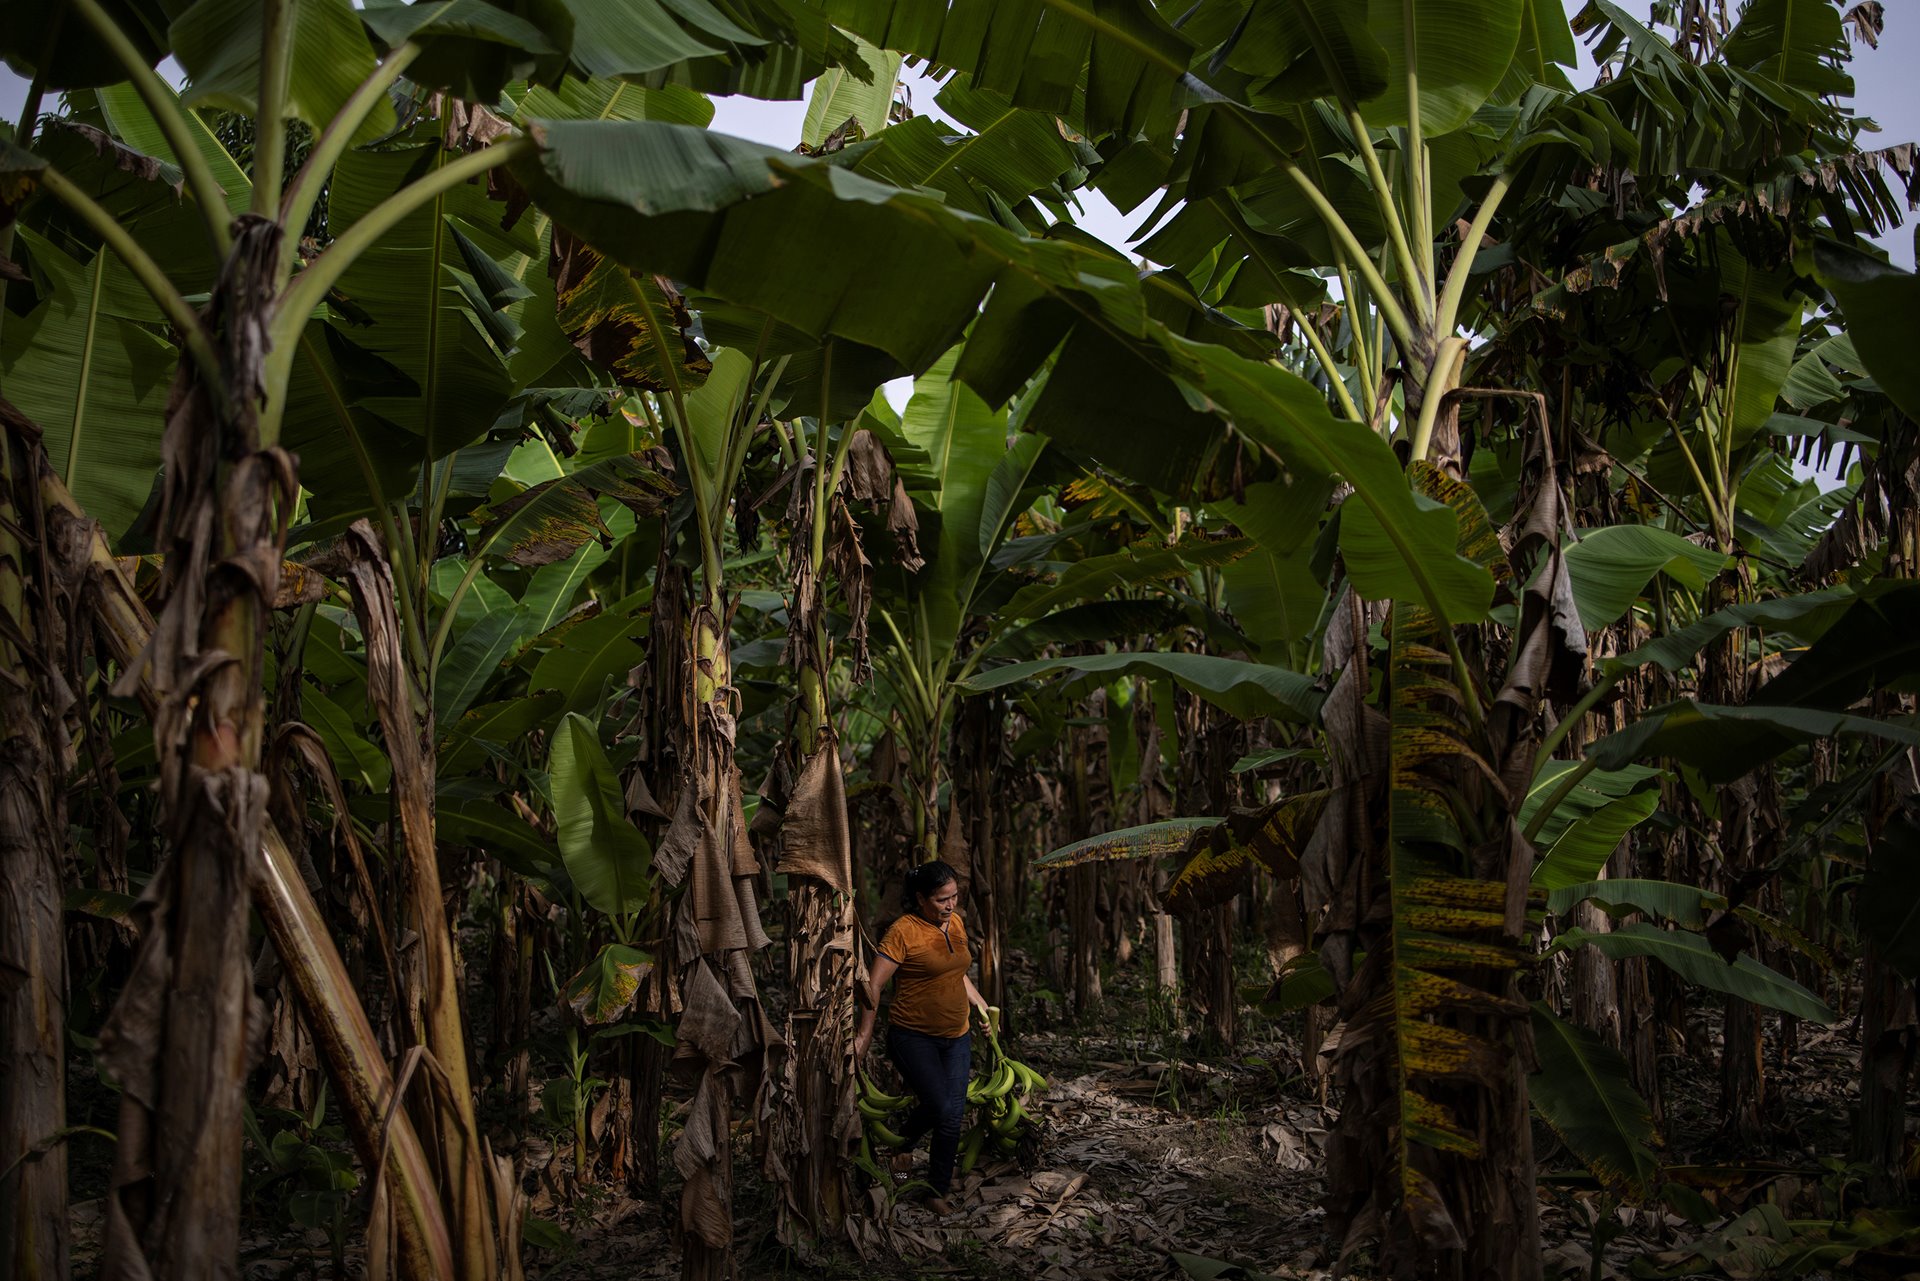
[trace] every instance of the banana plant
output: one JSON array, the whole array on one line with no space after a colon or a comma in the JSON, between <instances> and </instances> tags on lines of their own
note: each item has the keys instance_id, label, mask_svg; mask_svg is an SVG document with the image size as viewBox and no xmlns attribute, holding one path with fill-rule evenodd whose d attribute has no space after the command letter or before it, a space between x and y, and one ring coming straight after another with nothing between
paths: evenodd
<instances>
[{"instance_id":1,"label":"banana plant","mask_svg":"<svg viewBox=\"0 0 1920 1281\"><path fill-rule=\"evenodd\" d=\"M180 369L164 439L159 538L167 588L158 641L143 665L159 686L166 801L177 849L150 892L153 920L136 980L106 1038L126 1091L107 1266L163 1275L223 1275L235 1266L246 889L262 843L263 642L300 490L292 445L323 442L355 465L367 499L316 490L345 516L369 508L385 537L362 536L355 602L387 646L369 683L390 745L408 764L397 776L422 966L415 1032L445 1087L414 1091L447 1176L444 1226L454 1259L435 1253L432 1229L404 1215L399 1267L410 1275L488 1277L517 1271L517 1210L493 1205L497 1188L476 1124L433 832L429 752L438 660L451 637L460 588L437 622L424 608L458 449L510 386L498 357L514 336L504 310L524 292L497 260L507 246L459 209L479 194L468 184L536 145L479 110L439 110L437 140L413 154L354 150L395 128L395 85L492 101L516 75L557 82L563 70L637 72L692 60L732 77L767 38L705 9L688 12L703 38L652 6L625 6L673 55L641 66L619 42L574 42L571 15L554 5L537 26L486 3L456 17L433 7L355 9L341 0L298 0L259 6L204 0L174 13L132 15L80 0L8 28L8 60L33 69L32 115L48 91L95 86L102 74L126 134L149 144L152 177L176 173L184 196L160 223L189 226L205 244L192 253L119 215L115 190L22 145L34 131L22 130L3 156L11 190L54 207L92 244L92 295L117 278L105 343L45 329L8 339L11 374L74 391L54 412L70 456L107 429L138 430L146 410L118 420L113 399L157 320L178 347ZM421 509L404 537L382 432L397 415L418 445ZM315 316L366 299L362 317L376 320L425 281L425 324L391 311L371 354L332 339L339 329ZM249 167L225 155L199 104L244 113L254 140ZM330 239L309 255L300 238L323 194L330 203ZM850 47L822 33L809 56L783 64L789 76ZM285 142L291 121L312 130L313 146L291 174ZM185 101L153 69L169 52L187 73ZM754 17L786 39L795 16L774 4ZM46 363L79 350L79 376L48 380ZM162 1203L140 1193L152 1177L177 1190ZM128 275L150 303L129 303Z\"/></svg>"}]
</instances>

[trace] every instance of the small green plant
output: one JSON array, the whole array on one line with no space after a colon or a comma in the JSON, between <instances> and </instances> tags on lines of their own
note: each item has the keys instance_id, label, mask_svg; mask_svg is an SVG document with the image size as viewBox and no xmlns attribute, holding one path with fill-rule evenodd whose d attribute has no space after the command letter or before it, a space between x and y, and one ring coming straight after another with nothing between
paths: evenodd
<instances>
[{"instance_id":1,"label":"small green plant","mask_svg":"<svg viewBox=\"0 0 1920 1281\"><path fill-rule=\"evenodd\" d=\"M303 1228L325 1230L331 1244L336 1276L343 1270L348 1210L359 1181L342 1127L326 1123L327 1091L323 1082L308 1112L274 1107L259 1113L249 1105L242 1113L246 1137L266 1163L266 1173L248 1180L246 1198L256 1211Z\"/></svg>"},{"instance_id":2,"label":"small green plant","mask_svg":"<svg viewBox=\"0 0 1920 1281\"><path fill-rule=\"evenodd\" d=\"M559 1132L571 1131L574 1145L574 1169L576 1181L585 1185L589 1164L588 1124L593 1095L609 1083L603 1079L588 1075L589 1045L583 1045L577 1028L569 1027L566 1032L566 1053L564 1059L569 1074L549 1079L545 1084L541 1098L541 1117L548 1126Z\"/></svg>"}]
</instances>

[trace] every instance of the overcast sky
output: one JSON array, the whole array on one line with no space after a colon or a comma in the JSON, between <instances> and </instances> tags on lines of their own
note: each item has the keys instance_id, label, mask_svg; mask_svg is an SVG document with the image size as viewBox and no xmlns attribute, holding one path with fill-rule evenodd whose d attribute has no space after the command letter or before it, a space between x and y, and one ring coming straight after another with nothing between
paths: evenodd
<instances>
[{"instance_id":1,"label":"overcast sky","mask_svg":"<svg viewBox=\"0 0 1920 1281\"><path fill-rule=\"evenodd\" d=\"M1857 84L1856 110L1880 124L1882 133L1865 141L1872 148L1920 138L1920 3L1889 6L1887 29L1878 49L1857 48L1852 70ZM744 98L718 98L713 128L773 145L790 148L799 141L805 101L769 102ZM1089 231L1112 244L1123 245L1139 219L1123 217L1097 193L1083 193L1083 214L1079 221ZM26 81L0 64L0 119L16 121L24 101ZM932 98L938 86L909 70L907 79L915 111L940 116ZM1882 241L1897 262L1914 267L1914 238L1912 224L1892 233ZM1593 70L1583 44L1577 82L1586 82ZM1628 0L1629 11L1645 12L1647 0ZM1582 7L1583 0L1562 0L1570 14Z\"/></svg>"}]
</instances>

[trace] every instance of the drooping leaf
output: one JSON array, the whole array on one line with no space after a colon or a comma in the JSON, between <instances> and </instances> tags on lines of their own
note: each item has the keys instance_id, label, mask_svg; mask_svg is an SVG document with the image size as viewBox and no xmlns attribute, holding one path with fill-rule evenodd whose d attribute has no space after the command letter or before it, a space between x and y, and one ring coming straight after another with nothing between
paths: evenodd
<instances>
[{"instance_id":1,"label":"drooping leaf","mask_svg":"<svg viewBox=\"0 0 1920 1281\"><path fill-rule=\"evenodd\" d=\"M1842 68L1851 55L1839 10L1818 0L1751 0L1741 9L1739 20L1720 44L1719 55L1729 63L1815 97L1851 95L1854 81Z\"/></svg>"},{"instance_id":2,"label":"drooping leaf","mask_svg":"<svg viewBox=\"0 0 1920 1281\"><path fill-rule=\"evenodd\" d=\"M677 290L664 278L639 276L571 235L560 233L554 236L550 270L555 282L558 324L589 363L612 374L623 386L682 394L698 386L712 370L711 362L690 335L693 320Z\"/></svg>"},{"instance_id":3,"label":"drooping leaf","mask_svg":"<svg viewBox=\"0 0 1920 1281\"><path fill-rule=\"evenodd\" d=\"M587 1027L595 1027L614 1022L633 1009L643 981L653 965L648 954L626 944L606 943L592 959L564 985L561 997Z\"/></svg>"},{"instance_id":4,"label":"drooping leaf","mask_svg":"<svg viewBox=\"0 0 1920 1281\"><path fill-rule=\"evenodd\" d=\"M1778 676L1760 686L1750 697L1757 703L1839 710L1852 706L1872 692L1909 682L1920 669L1920 583L1895 580L1872 585Z\"/></svg>"},{"instance_id":5,"label":"drooping leaf","mask_svg":"<svg viewBox=\"0 0 1920 1281\"><path fill-rule=\"evenodd\" d=\"M1737 627L1751 626L1810 640L1822 634L1856 600L1856 592L1847 588L1832 588L1785 597L1776 597L1733 605L1660 636L1606 663L1609 670L1624 669L1654 662L1669 671L1677 671L1699 653Z\"/></svg>"},{"instance_id":6,"label":"drooping leaf","mask_svg":"<svg viewBox=\"0 0 1920 1281\"><path fill-rule=\"evenodd\" d=\"M1231 522L1257 544L1252 553L1225 566L1221 574L1226 604L1250 638L1261 644L1297 641L1312 632L1326 604L1327 593L1312 571L1312 553L1320 517L1314 499L1326 500L1315 487L1264 482L1244 487L1238 501L1209 504L1209 511Z\"/></svg>"},{"instance_id":7,"label":"drooping leaf","mask_svg":"<svg viewBox=\"0 0 1920 1281\"><path fill-rule=\"evenodd\" d=\"M302 689L301 704L303 718L319 735L341 779L358 784L370 792L385 792L392 773L391 761L361 733L357 718L326 693L312 686Z\"/></svg>"},{"instance_id":8,"label":"drooping leaf","mask_svg":"<svg viewBox=\"0 0 1920 1281\"><path fill-rule=\"evenodd\" d=\"M1533 1002L1533 1039L1540 1070L1528 1077L1529 1100L1570 1149L1605 1186L1627 1196L1640 1194L1658 1171L1658 1163L1649 1146L1654 1137L1650 1106L1631 1084L1623 1056L1591 1032L1562 1020L1543 1002Z\"/></svg>"},{"instance_id":9,"label":"drooping leaf","mask_svg":"<svg viewBox=\"0 0 1920 1281\"><path fill-rule=\"evenodd\" d=\"M599 510L600 497L612 499L640 516L656 516L677 491L672 482L649 466L642 454L612 457L563 477L536 485L486 509L476 544L477 553L522 566L545 566L566 558L593 539L610 536Z\"/></svg>"},{"instance_id":10,"label":"drooping leaf","mask_svg":"<svg viewBox=\"0 0 1920 1281\"><path fill-rule=\"evenodd\" d=\"M1543 826L1537 845L1544 855L1533 871L1533 884L1549 891L1595 879L1627 834L1654 813L1661 799L1657 788L1643 787L1610 796L1611 791L1637 776L1642 783L1659 779L1660 771L1636 767L1608 777L1598 771L1580 781ZM1552 761L1543 769L1528 797L1528 809L1543 803L1572 762Z\"/></svg>"},{"instance_id":11,"label":"drooping leaf","mask_svg":"<svg viewBox=\"0 0 1920 1281\"><path fill-rule=\"evenodd\" d=\"M969 74L979 88L1007 94L1015 104L1050 114L1068 114L1082 91L1088 133L1098 137L1116 129L1128 133L1169 129L1168 113L1176 110L1176 87L1192 56L1191 46L1151 5L1138 0L1073 0L1045 5L1027 0L990 6L952 6L920 0L822 0L820 7L835 24L883 48L897 50Z\"/></svg>"},{"instance_id":12,"label":"drooping leaf","mask_svg":"<svg viewBox=\"0 0 1920 1281\"><path fill-rule=\"evenodd\" d=\"M47 91L98 87L126 81L126 72L114 54L86 22L73 20L64 6L28 5L9 6L5 23L0 23L0 59L26 79L39 72ZM167 55L167 26L174 7L160 0L102 0L101 7L138 55L151 66Z\"/></svg>"},{"instance_id":13,"label":"drooping leaf","mask_svg":"<svg viewBox=\"0 0 1920 1281\"><path fill-rule=\"evenodd\" d=\"M1211 539L1198 537L1186 539L1172 546L1150 542L1072 563L1055 584L1038 584L1022 589L1000 612L1007 618L1035 618L1069 604L1110 598L1120 591L1177 578L1199 569L1218 568L1234 562L1253 549L1248 539Z\"/></svg>"},{"instance_id":14,"label":"drooping leaf","mask_svg":"<svg viewBox=\"0 0 1920 1281\"><path fill-rule=\"evenodd\" d=\"M528 679L531 691L553 690L561 694L565 710L576 713L591 708L607 687L623 685L630 670L641 662L646 653L635 637L646 635L647 623L645 617L634 617L617 605L601 615L568 627L559 644L540 657Z\"/></svg>"},{"instance_id":15,"label":"drooping leaf","mask_svg":"<svg viewBox=\"0 0 1920 1281\"><path fill-rule=\"evenodd\" d=\"M1126 260L1075 240L1030 238L946 206L933 197L873 181L842 167L694 129L654 122L540 121L530 131L541 144L538 160L515 165L515 172L559 223L635 270L658 273L775 318L817 338L834 334L887 352L910 371L926 370L958 340L995 280L1018 282L1037 291L1034 302L1056 300L1125 334L1140 335L1146 318L1137 278ZM1050 346L1024 351L1016 386L1045 358ZM912 293L914 307L899 306L903 291ZM843 252L848 243L865 247L859 256Z\"/></svg>"},{"instance_id":16,"label":"drooping leaf","mask_svg":"<svg viewBox=\"0 0 1920 1281\"><path fill-rule=\"evenodd\" d=\"M1815 243L1814 260L1818 282L1833 294L1848 320L1848 330L1858 354L1881 388L1909 417L1920 418L1920 365L1913 360L1908 326L1920 305L1920 278L1858 248L1826 239Z\"/></svg>"},{"instance_id":17,"label":"drooping leaf","mask_svg":"<svg viewBox=\"0 0 1920 1281\"><path fill-rule=\"evenodd\" d=\"M1646 525L1627 524L1608 526L1588 532L1564 550L1565 560L1582 622L1589 631L1599 630L1623 616L1656 573L1664 572L1695 591L1703 590L1707 579L1720 570L1728 558L1669 531Z\"/></svg>"},{"instance_id":18,"label":"drooping leaf","mask_svg":"<svg viewBox=\"0 0 1920 1281\"><path fill-rule=\"evenodd\" d=\"M1179 376L1251 441L1273 448L1298 477L1339 476L1355 490L1341 505L1340 546L1347 572L1359 593L1369 598L1417 599L1455 624L1483 617L1492 599L1494 583L1487 570L1457 555L1458 521L1453 510L1413 490L1390 446L1364 424L1334 419L1318 389L1287 370L1241 357L1221 347L1168 336L1161 339L1175 358Z\"/></svg>"},{"instance_id":19,"label":"drooping leaf","mask_svg":"<svg viewBox=\"0 0 1920 1281\"><path fill-rule=\"evenodd\" d=\"M1643 912L1692 930L1704 927L1712 910L1725 909L1727 902L1724 896L1698 887L1663 881L1633 878L1618 878L1577 883L1553 888L1548 899L1548 910L1556 914L1564 914L1580 903L1591 902L1613 914Z\"/></svg>"},{"instance_id":20,"label":"drooping leaf","mask_svg":"<svg viewBox=\"0 0 1920 1281\"><path fill-rule=\"evenodd\" d=\"M389 48L413 39L424 48L407 71L410 79L426 88L448 88L457 98L474 102L494 102L508 82L538 73L556 79L566 51L573 42L573 16L559 0L541 0L509 6L468 0L430 0L426 3L405 4L390 0L372 0L360 8L361 18Z\"/></svg>"},{"instance_id":21,"label":"drooping leaf","mask_svg":"<svg viewBox=\"0 0 1920 1281\"><path fill-rule=\"evenodd\" d=\"M1328 794L1324 789L1295 795L1251 812L1237 812L1205 835L1197 834L1189 844L1187 860L1173 878L1163 896L1163 902L1170 911L1188 913L1223 904L1250 884L1253 868L1263 868L1276 878L1289 879L1299 876L1300 859L1324 809Z\"/></svg>"},{"instance_id":22,"label":"drooping leaf","mask_svg":"<svg viewBox=\"0 0 1920 1281\"><path fill-rule=\"evenodd\" d=\"M112 132L137 151L179 168L179 159L154 116L131 83L114 83L99 90L96 98ZM205 159L225 197L229 211L236 216L250 208L253 187L246 171L238 164L201 114L180 105L194 147ZM212 269L211 252L203 250L206 258L205 269Z\"/></svg>"},{"instance_id":23,"label":"drooping leaf","mask_svg":"<svg viewBox=\"0 0 1920 1281\"><path fill-rule=\"evenodd\" d=\"M589 905L611 916L627 915L643 909L651 889L651 848L625 811L621 784L602 747L594 724L575 712L564 717L553 738L550 771L558 845L571 879Z\"/></svg>"},{"instance_id":24,"label":"drooping leaf","mask_svg":"<svg viewBox=\"0 0 1920 1281\"><path fill-rule=\"evenodd\" d=\"M1232 715L1242 717L1274 716L1312 722L1324 697L1311 677L1283 668L1206 654L1139 652L1124 652L1029 661L981 672L961 683L961 688L978 694L1062 671L1076 677L1122 674L1152 678L1167 678Z\"/></svg>"},{"instance_id":25,"label":"drooping leaf","mask_svg":"<svg viewBox=\"0 0 1920 1281\"><path fill-rule=\"evenodd\" d=\"M454 798L442 796L436 799L435 822L437 838L443 843L473 848L498 859L516 872L549 883L557 876L564 885L565 872L552 842L523 818L491 800L476 798Z\"/></svg>"},{"instance_id":26,"label":"drooping leaf","mask_svg":"<svg viewBox=\"0 0 1920 1281\"><path fill-rule=\"evenodd\" d=\"M650 87L623 80L569 77L556 87L535 85L518 92L510 86L506 96L516 101L523 116L534 119L655 120L706 127L714 115L713 103L704 96L681 85Z\"/></svg>"},{"instance_id":27,"label":"drooping leaf","mask_svg":"<svg viewBox=\"0 0 1920 1281\"><path fill-rule=\"evenodd\" d=\"M1834 1022L1834 1014L1812 992L1743 953L1731 965L1718 955L1703 935L1663 928L1649 923L1629 923L1602 934L1575 928L1563 932L1554 940L1554 951L1590 944L1614 960L1635 956L1651 957L1662 962L1687 981L1822 1025Z\"/></svg>"},{"instance_id":28,"label":"drooping leaf","mask_svg":"<svg viewBox=\"0 0 1920 1281\"><path fill-rule=\"evenodd\" d=\"M1797 743L1845 734L1856 734L1920 746L1920 732L1909 726L1864 716L1814 709L1760 706L1731 707L1680 701L1649 710L1637 723L1593 742L1587 753L1605 769L1618 769L1637 760L1668 756L1698 767L1709 782L1725 782L1742 775L1759 763Z\"/></svg>"},{"instance_id":29,"label":"drooping leaf","mask_svg":"<svg viewBox=\"0 0 1920 1281\"><path fill-rule=\"evenodd\" d=\"M442 777L456 777L470 769L486 756L488 748L498 751L525 739L536 730L544 730L562 713L563 696L552 690L522 695L469 708L458 720L450 724L442 722L438 727L442 736L438 764Z\"/></svg>"},{"instance_id":30,"label":"drooping leaf","mask_svg":"<svg viewBox=\"0 0 1920 1281\"><path fill-rule=\"evenodd\" d=\"M1178 818L1115 831L1083 839L1055 849L1034 859L1032 865L1036 870L1049 871L1089 862L1154 858L1183 851L1196 831L1212 828L1222 821L1216 818Z\"/></svg>"},{"instance_id":31,"label":"drooping leaf","mask_svg":"<svg viewBox=\"0 0 1920 1281\"><path fill-rule=\"evenodd\" d=\"M484 614L477 623L461 632L442 657L433 675L435 720L439 724L456 724L524 637L533 634L535 628L531 610L523 606Z\"/></svg>"},{"instance_id":32,"label":"drooping leaf","mask_svg":"<svg viewBox=\"0 0 1920 1281\"><path fill-rule=\"evenodd\" d=\"M877 144L863 151L855 166L857 171L904 187L923 187L941 192L952 207L985 217L996 217L996 207L1007 210L1080 174L1081 157L1061 134L1052 119L1012 105L1006 98L972 88L957 76L939 94L942 109L975 132L958 131L930 115L918 116L890 128Z\"/></svg>"},{"instance_id":33,"label":"drooping leaf","mask_svg":"<svg viewBox=\"0 0 1920 1281\"><path fill-rule=\"evenodd\" d=\"M1165 599L1092 601L1063 609L1004 633L990 651L990 657L1020 660L1049 644L1106 641L1116 638L1157 634L1174 625L1180 616L1180 606Z\"/></svg>"}]
</instances>

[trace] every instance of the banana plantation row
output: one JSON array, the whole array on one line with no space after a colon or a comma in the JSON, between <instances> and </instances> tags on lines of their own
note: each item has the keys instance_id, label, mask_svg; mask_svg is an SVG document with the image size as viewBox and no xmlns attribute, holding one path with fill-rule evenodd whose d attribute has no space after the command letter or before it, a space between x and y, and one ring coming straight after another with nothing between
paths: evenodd
<instances>
[{"instance_id":1,"label":"banana plantation row","mask_svg":"<svg viewBox=\"0 0 1920 1281\"><path fill-rule=\"evenodd\" d=\"M1911 208L1912 147L1865 149L1847 64L1881 32L1879 3L1589 4L1570 23L1555 0L669 0L7 0L0 51L31 87L0 149L0 1062L0 1256L14 1277L69 1274L69 1160L108 1128L103 1277L236 1277L242 1164L272 1110L336 1119L352 1142L295 1213L353 1227L371 1276L478 1279L522 1274L521 1172L489 1142L536 1107L573 1136L573 1177L670 1199L688 1278L733 1275L735 1167L759 1166L795 1249L881 1248L854 1035L877 927L907 868L938 855L959 871L985 999L1003 1004L1012 935L1044 915L1076 1010L1097 1006L1106 958L1138 947L1208 1037L1230 1045L1245 1018L1302 1020L1341 1109L1327 1152L1331 1245L1394 1276L1540 1277L1533 1111L1606 1190L1646 1198L1662 1186L1660 1063L1703 1001L1720 1011L1722 1108L1735 1131L1778 1117L1763 1040L1788 1056L1805 1024L1860 1020L1854 1171L1878 1205L1904 1199L1920 890L1912 679L1920 667L1920 369L1912 358L1920 288L1870 243ZM792 153L710 132L714 96L810 94L806 140ZM1130 254L1073 226L1079 192L1133 216ZM111 1127L68 1118L68 1073L111 1084ZM911 114L896 85L916 63L944 75L939 117ZM1247 927L1265 935L1273 970L1234 968ZM1576 34L1602 73L1575 89ZM913 378L902 413L879 389Z\"/></svg>"}]
</instances>

